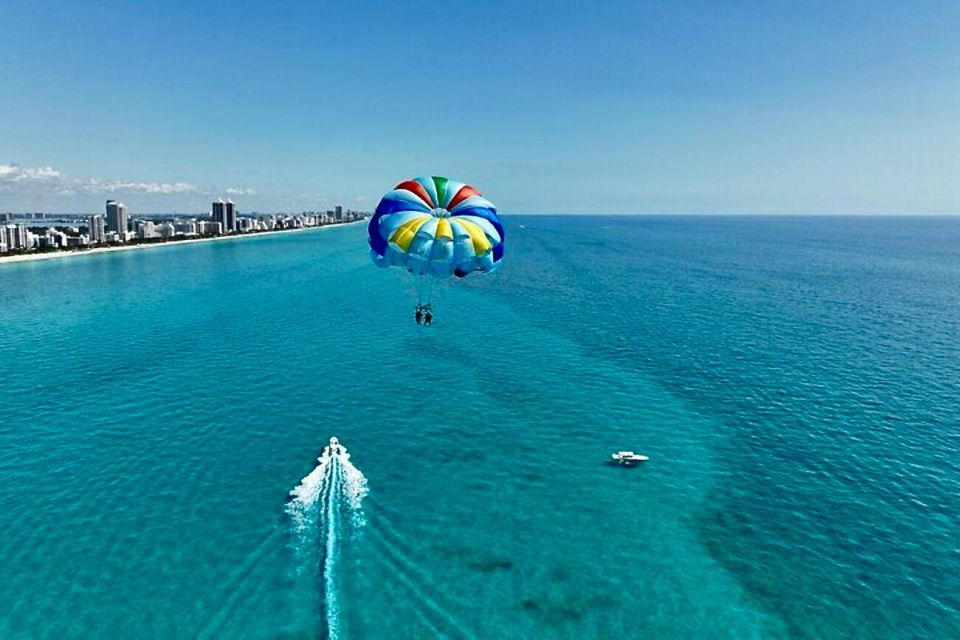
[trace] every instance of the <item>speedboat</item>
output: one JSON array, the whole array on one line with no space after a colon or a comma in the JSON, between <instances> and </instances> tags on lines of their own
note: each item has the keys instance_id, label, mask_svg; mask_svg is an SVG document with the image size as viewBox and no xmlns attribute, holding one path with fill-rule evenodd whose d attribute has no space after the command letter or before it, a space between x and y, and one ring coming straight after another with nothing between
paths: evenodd
<instances>
[{"instance_id":1,"label":"speedboat","mask_svg":"<svg viewBox=\"0 0 960 640\"><path fill-rule=\"evenodd\" d=\"M324 453L330 455L337 455L346 453L346 449L341 445L336 437L331 437L329 442L329 446L325 447Z\"/></svg>"},{"instance_id":2,"label":"speedboat","mask_svg":"<svg viewBox=\"0 0 960 640\"><path fill-rule=\"evenodd\" d=\"M631 465L635 463L642 462L649 460L647 456L637 454L632 451L620 451L612 454L612 459L622 465Z\"/></svg>"}]
</instances>

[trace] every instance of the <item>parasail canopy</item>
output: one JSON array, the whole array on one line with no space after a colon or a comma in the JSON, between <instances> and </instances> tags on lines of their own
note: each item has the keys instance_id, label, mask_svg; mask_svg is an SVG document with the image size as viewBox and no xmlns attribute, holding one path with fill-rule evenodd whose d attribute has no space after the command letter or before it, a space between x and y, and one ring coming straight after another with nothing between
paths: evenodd
<instances>
[{"instance_id":1,"label":"parasail canopy","mask_svg":"<svg viewBox=\"0 0 960 640\"><path fill-rule=\"evenodd\" d=\"M416 275L431 275L442 279L451 275L462 277L475 272L489 273L497 269L503 256L504 230L495 206L471 186L442 177L416 177L402 182L382 198L368 227L371 258L380 267L398 266Z\"/></svg>"}]
</instances>

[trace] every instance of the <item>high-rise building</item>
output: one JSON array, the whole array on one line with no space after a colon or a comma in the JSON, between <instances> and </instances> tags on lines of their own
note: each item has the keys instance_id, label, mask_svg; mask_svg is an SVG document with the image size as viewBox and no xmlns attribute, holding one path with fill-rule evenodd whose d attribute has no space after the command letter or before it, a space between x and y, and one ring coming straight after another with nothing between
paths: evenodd
<instances>
[{"instance_id":1,"label":"high-rise building","mask_svg":"<svg viewBox=\"0 0 960 640\"><path fill-rule=\"evenodd\" d=\"M202 220L197 222L197 230L200 235L220 235L223 231L223 226L221 222L216 220L212 221Z\"/></svg>"},{"instance_id":2,"label":"high-rise building","mask_svg":"<svg viewBox=\"0 0 960 640\"><path fill-rule=\"evenodd\" d=\"M166 239L173 238L176 234L176 230L175 225L171 222L167 221L161 223L156 226L156 231L158 235L162 238Z\"/></svg>"},{"instance_id":3,"label":"high-rise building","mask_svg":"<svg viewBox=\"0 0 960 640\"><path fill-rule=\"evenodd\" d=\"M125 205L115 200L107 200L106 205L107 229L118 232L123 239L128 228L127 211Z\"/></svg>"},{"instance_id":4,"label":"high-rise building","mask_svg":"<svg viewBox=\"0 0 960 640\"><path fill-rule=\"evenodd\" d=\"M103 215L95 214L88 217L88 234L90 238L90 242L93 244L103 243L105 240L105 227Z\"/></svg>"},{"instance_id":5,"label":"high-rise building","mask_svg":"<svg viewBox=\"0 0 960 640\"><path fill-rule=\"evenodd\" d=\"M7 250L10 251L21 249L29 248L28 244L27 229L23 224L6 224L0 231L4 232L5 236Z\"/></svg>"},{"instance_id":6,"label":"high-rise building","mask_svg":"<svg viewBox=\"0 0 960 640\"><path fill-rule=\"evenodd\" d=\"M153 221L145 220L141 220L136 222L136 229L137 237L141 239L147 239L160 237L157 231L155 223Z\"/></svg>"},{"instance_id":7,"label":"high-rise building","mask_svg":"<svg viewBox=\"0 0 960 640\"><path fill-rule=\"evenodd\" d=\"M234 202L228 199L225 204L225 216L224 233L231 233L237 231L237 220Z\"/></svg>"},{"instance_id":8,"label":"high-rise building","mask_svg":"<svg viewBox=\"0 0 960 640\"><path fill-rule=\"evenodd\" d=\"M193 218L188 220L179 220L175 221L174 225L176 233L186 235L193 235L197 234L197 221Z\"/></svg>"},{"instance_id":9,"label":"high-rise building","mask_svg":"<svg viewBox=\"0 0 960 640\"><path fill-rule=\"evenodd\" d=\"M220 222L224 229L226 220L225 209L225 204L221 197L212 203L212 208L211 217L213 222Z\"/></svg>"},{"instance_id":10,"label":"high-rise building","mask_svg":"<svg viewBox=\"0 0 960 640\"><path fill-rule=\"evenodd\" d=\"M230 233L237 230L237 217L234 203L230 200L225 201L221 198L218 199L212 203L212 212L211 216L213 221L221 223L222 233Z\"/></svg>"}]
</instances>

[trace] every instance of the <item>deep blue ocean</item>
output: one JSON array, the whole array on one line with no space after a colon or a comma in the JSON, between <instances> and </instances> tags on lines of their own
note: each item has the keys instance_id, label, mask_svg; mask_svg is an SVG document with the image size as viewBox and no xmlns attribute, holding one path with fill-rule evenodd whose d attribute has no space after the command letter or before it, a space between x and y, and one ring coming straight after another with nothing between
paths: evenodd
<instances>
[{"instance_id":1,"label":"deep blue ocean","mask_svg":"<svg viewBox=\"0 0 960 640\"><path fill-rule=\"evenodd\" d=\"M434 327L415 326L413 277L370 263L363 225L0 266L0 638L37 638L935 638L960 638L960 218L507 217L507 252L500 273L436 286ZM605 463L620 448L651 456L643 466L622 468ZM319 464L316 457L335 434L353 457Z\"/></svg>"}]
</instances>

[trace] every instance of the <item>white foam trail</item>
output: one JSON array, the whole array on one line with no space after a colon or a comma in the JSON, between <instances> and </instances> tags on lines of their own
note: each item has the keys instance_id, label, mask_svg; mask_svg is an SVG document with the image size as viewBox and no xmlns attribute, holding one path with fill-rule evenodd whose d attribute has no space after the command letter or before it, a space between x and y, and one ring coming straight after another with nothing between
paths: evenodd
<instances>
[{"instance_id":1,"label":"white foam trail","mask_svg":"<svg viewBox=\"0 0 960 640\"><path fill-rule=\"evenodd\" d=\"M336 568L339 550L337 546L338 528L337 516L338 512L338 504L340 500L341 466L340 456L335 456L331 470L331 477L330 492L326 504L325 553L323 572L325 597L325 608L328 636L331 640L337 640L339 636L339 621L340 613L336 577Z\"/></svg>"},{"instance_id":2,"label":"white foam trail","mask_svg":"<svg viewBox=\"0 0 960 640\"><path fill-rule=\"evenodd\" d=\"M322 494L328 487L329 483L325 482L327 469L332 459L325 450L319 458L317 467L301 480L300 484L290 492L292 498L287 507L287 512L293 519L296 532L301 535L308 534L316 520L316 504L321 500Z\"/></svg>"},{"instance_id":3,"label":"white foam trail","mask_svg":"<svg viewBox=\"0 0 960 640\"><path fill-rule=\"evenodd\" d=\"M355 531L366 523L361 504L368 491L366 478L350 461L350 455L341 447L335 453L328 446L318 460L318 464L290 494L292 498L286 509L291 517L296 538L297 574L317 565L313 562L317 541L322 545L323 555L322 561L323 605L328 638L336 640L340 637L340 595L338 587L338 567L340 556L340 541L343 525L340 516L341 510L348 509L350 517L347 523Z\"/></svg>"},{"instance_id":4,"label":"white foam trail","mask_svg":"<svg viewBox=\"0 0 960 640\"><path fill-rule=\"evenodd\" d=\"M347 505L351 511L352 524L358 528L363 527L366 523L362 507L362 501L369 491L366 477L351 463L349 453L343 453L338 456L342 473L342 486Z\"/></svg>"}]
</instances>

